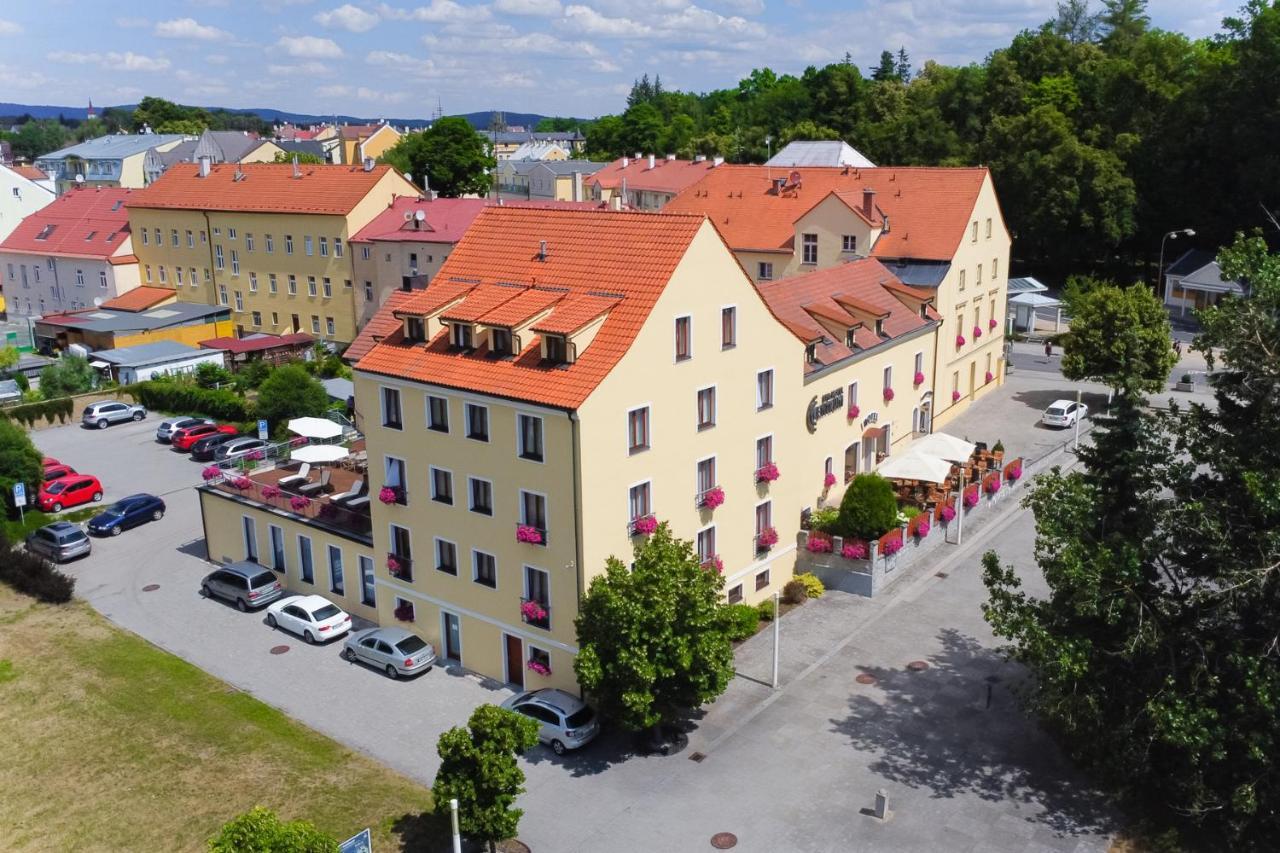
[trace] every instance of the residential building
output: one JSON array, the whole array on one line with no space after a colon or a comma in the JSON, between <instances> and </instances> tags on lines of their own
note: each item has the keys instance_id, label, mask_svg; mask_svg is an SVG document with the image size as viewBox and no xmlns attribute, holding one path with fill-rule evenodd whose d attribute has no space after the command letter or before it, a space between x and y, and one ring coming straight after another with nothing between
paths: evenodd
<instances>
[{"instance_id":1,"label":"residential building","mask_svg":"<svg viewBox=\"0 0 1280 853\"><path fill-rule=\"evenodd\" d=\"M572 152L566 147L557 142L549 141L530 141L522 144L513 151L509 159L514 160L566 160L571 158Z\"/></svg>"},{"instance_id":2,"label":"residential building","mask_svg":"<svg viewBox=\"0 0 1280 853\"><path fill-rule=\"evenodd\" d=\"M298 154L310 155L320 158L323 162L330 163L334 162L333 157L337 147L336 141L331 145L324 141L314 140L300 140L294 141L276 140L275 145L283 151L287 152L291 155Z\"/></svg>"},{"instance_id":3,"label":"residential building","mask_svg":"<svg viewBox=\"0 0 1280 853\"><path fill-rule=\"evenodd\" d=\"M89 140L36 157L35 165L53 179L58 193L63 193L76 184L91 187L119 187L139 189L148 185L160 175L155 159L147 163L147 151L165 152L177 146L187 138L179 134L159 134L145 133L108 135Z\"/></svg>"},{"instance_id":4,"label":"residential building","mask_svg":"<svg viewBox=\"0 0 1280 853\"><path fill-rule=\"evenodd\" d=\"M91 356L91 365L108 373L111 380L124 385L140 382L159 376L178 375L195 372L199 365L207 363L222 366L222 353L201 349L171 340L162 340L123 348L94 351Z\"/></svg>"},{"instance_id":5,"label":"residential building","mask_svg":"<svg viewBox=\"0 0 1280 853\"><path fill-rule=\"evenodd\" d=\"M607 164L582 160L511 160L501 161L496 171L498 178L498 198L568 201L586 201L589 197L585 184L588 179Z\"/></svg>"},{"instance_id":6,"label":"residential building","mask_svg":"<svg viewBox=\"0 0 1280 853\"><path fill-rule=\"evenodd\" d=\"M764 164L769 167L782 167L813 166L872 168L875 164L854 148L841 140L819 141L796 140L787 144Z\"/></svg>"},{"instance_id":7,"label":"residential building","mask_svg":"<svg viewBox=\"0 0 1280 853\"><path fill-rule=\"evenodd\" d=\"M203 349L223 352L223 366L235 371L253 362L260 361L276 365L310 358L316 339L305 333L282 335L259 333L240 338L232 337L221 337L200 341L199 346Z\"/></svg>"},{"instance_id":8,"label":"residential building","mask_svg":"<svg viewBox=\"0 0 1280 853\"><path fill-rule=\"evenodd\" d=\"M214 131L206 129L198 139L187 139L165 152L150 151L147 155L148 171L161 172L176 163L196 163L203 157L207 157L211 163L234 163L273 162L276 154L284 150L273 142L259 138L245 131Z\"/></svg>"},{"instance_id":9,"label":"residential building","mask_svg":"<svg viewBox=\"0 0 1280 853\"><path fill-rule=\"evenodd\" d=\"M395 145L402 136L387 123L380 124L344 125L338 129L338 137L341 141L338 151L340 163L348 165L358 165L366 158L377 158Z\"/></svg>"},{"instance_id":10,"label":"residential building","mask_svg":"<svg viewBox=\"0 0 1280 853\"><path fill-rule=\"evenodd\" d=\"M498 160L516 159L516 153L524 145L531 143L554 143L567 150L570 157L579 154L585 149L586 139L580 130L568 131L539 132L521 131L477 131L490 145L494 157Z\"/></svg>"},{"instance_id":11,"label":"residential building","mask_svg":"<svg viewBox=\"0 0 1280 853\"><path fill-rule=\"evenodd\" d=\"M41 209L53 201L55 195L52 190L36 182L35 174L43 174L33 167L25 166L11 167L0 165L0 242L12 233L23 219Z\"/></svg>"},{"instance_id":12,"label":"residential building","mask_svg":"<svg viewBox=\"0 0 1280 853\"><path fill-rule=\"evenodd\" d=\"M351 261L354 280L357 326L362 329L396 289L408 290L423 287L438 271L473 220L486 205L485 200L463 198L447 199L416 195L400 196L351 237Z\"/></svg>"},{"instance_id":13,"label":"residential building","mask_svg":"<svg viewBox=\"0 0 1280 853\"><path fill-rule=\"evenodd\" d=\"M0 244L0 267L7 311L10 317L30 317L91 307L136 288L139 283L138 263L134 256L125 203L132 190L116 188L83 188L70 191L27 216Z\"/></svg>"},{"instance_id":14,"label":"residential building","mask_svg":"<svg viewBox=\"0 0 1280 853\"><path fill-rule=\"evenodd\" d=\"M1163 302L1171 308L1177 308L1179 316L1185 316L1189 308L1193 311L1214 306L1227 294L1239 296L1246 294L1246 287L1239 281L1225 278L1213 252L1192 249L1179 256L1164 272Z\"/></svg>"},{"instance_id":15,"label":"residential building","mask_svg":"<svg viewBox=\"0 0 1280 853\"><path fill-rule=\"evenodd\" d=\"M210 165L206 163L174 165L147 190L132 195L128 209L144 283L175 287L181 300L230 308L238 336L259 332L279 334L304 332L343 345L356 337L357 311L347 241L401 196L418 190L388 165L357 166L272 164Z\"/></svg>"},{"instance_id":16,"label":"residential building","mask_svg":"<svg viewBox=\"0 0 1280 853\"><path fill-rule=\"evenodd\" d=\"M586 181L586 188L592 200L637 210L660 210L682 191L704 178L709 172L723 164L722 158L708 159L700 155L693 160L679 160L673 154L661 159L651 154L644 158L637 152L634 157L622 157L603 167Z\"/></svg>"},{"instance_id":17,"label":"residential building","mask_svg":"<svg viewBox=\"0 0 1280 853\"><path fill-rule=\"evenodd\" d=\"M54 181L44 171L33 165L22 163L16 163L8 166L19 175L35 183L52 194L56 194L57 190Z\"/></svg>"},{"instance_id":18,"label":"residential building","mask_svg":"<svg viewBox=\"0 0 1280 853\"><path fill-rule=\"evenodd\" d=\"M762 282L832 267L860 257L875 257L907 285L931 291L944 325L938 336L937 370L930 374L933 395L932 418L939 427L1001 381L1010 239L987 168L855 167L772 169L766 166L724 165L709 170L703 179L687 187L663 209L669 212L699 212L710 216L750 275Z\"/></svg>"},{"instance_id":19,"label":"residential building","mask_svg":"<svg viewBox=\"0 0 1280 853\"><path fill-rule=\"evenodd\" d=\"M158 341L172 341L191 346L210 338L229 335L233 330L229 310L225 307L173 301L173 291L157 288L139 288L125 296L97 307L58 314L49 314L34 320L33 331L37 349L44 351L64 350L76 345L91 351L125 348ZM153 303L150 291L165 290L170 301Z\"/></svg>"}]
</instances>

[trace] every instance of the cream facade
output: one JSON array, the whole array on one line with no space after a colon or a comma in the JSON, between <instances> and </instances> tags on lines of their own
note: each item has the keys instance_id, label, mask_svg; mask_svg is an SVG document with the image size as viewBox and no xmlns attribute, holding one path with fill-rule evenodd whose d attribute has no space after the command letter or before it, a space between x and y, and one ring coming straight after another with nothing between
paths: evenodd
<instances>
[{"instance_id":1,"label":"cream facade","mask_svg":"<svg viewBox=\"0 0 1280 853\"><path fill-rule=\"evenodd\" d=\"M354 296L358 328L362 328L377 313L392 292L401 288L425 285L437 274L460 235L448 242L438 242L391 240L352 243L351 248L355 291Z\"/></svg>"},{"instance_id":2,"label":"cream facade","mask_svg":"<svg viewBox=\"0 0 1280 853\"><path fill-rule=\"evenodd\" d=\"M0 270L4 276L4 293L6 309L11 317L38 317L43 315L85 309L128 292L139 285L139 267L129 254L129 246L127 237L118 258L88 257L42 256L36 253L0 250Z\"/></svg>"}]
</instances>

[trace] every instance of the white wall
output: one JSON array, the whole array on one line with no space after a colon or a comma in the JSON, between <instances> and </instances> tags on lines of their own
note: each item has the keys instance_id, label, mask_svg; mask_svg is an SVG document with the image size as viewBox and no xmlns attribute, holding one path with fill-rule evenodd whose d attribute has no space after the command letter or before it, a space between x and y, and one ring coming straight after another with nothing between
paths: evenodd
<instances>
[{"instance_id":1,"label":"white wall","mask_svg":"<svg viewBox=\"0 0 1280 853\"><path fill-rule=\"evenodd\" d=\"M10 169L0 166L0 241L6 239L23 219L47 205L55 198L53 191L28 180Z\"/></svg>"}]
</instances>

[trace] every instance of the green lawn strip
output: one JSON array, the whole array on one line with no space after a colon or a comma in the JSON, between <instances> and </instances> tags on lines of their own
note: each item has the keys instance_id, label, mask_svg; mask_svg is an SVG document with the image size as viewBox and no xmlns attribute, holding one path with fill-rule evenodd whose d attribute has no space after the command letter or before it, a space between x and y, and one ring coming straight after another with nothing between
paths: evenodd
<instances>
[{"instance_id":1,"label":"green lawn strip","mask_svg":"<svg viewBox=\"0 0 1280 853\"><path fill-rule=\"evenodd\" d=\"M67 521L78 523L88 520L105 509L105 504L94 504L94 505L57 513L46 513L36 510L27 510L22 520L15 518L5 519L3 522L5 534L9 541L16 544L22 542L31 533L47 524L57 521Z\"/></svg>"}]
</instances>

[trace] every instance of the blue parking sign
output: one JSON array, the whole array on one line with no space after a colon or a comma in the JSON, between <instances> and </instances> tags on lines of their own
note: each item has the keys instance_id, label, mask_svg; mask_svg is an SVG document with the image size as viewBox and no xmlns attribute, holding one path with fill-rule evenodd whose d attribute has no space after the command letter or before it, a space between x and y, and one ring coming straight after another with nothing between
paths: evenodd
<instances>
[{"instance_id":1,"label":"blue parking sign","mask_svg":"<svg viewBox=\"0 0 1280 853\"><path fill-rule=\"evenodd\" d=\"M359 834L343 842L339 846L340 853L371 853L371 830L367 828Z\"/></svg>"},{"instance_id":2,"label":"blue parking sign","mask_svg":"<svg viewBox=\"0 0 1280 853\"><path fill-rule=\"evenodd\" d=\"M19 482L13 485L14 507L24 507L27 503L26 491L24 483Z\"/></svg>"},{"instance_id":3,"label":"blue parking sign","mask_svg":"<svg viewBox=\"0 0 1280 853\"><path fill-rule=\"evenodd\" d=\"M257 424L258 438L265 441L268 437L268 421L265 419L258 419Z\"/></svg>"}]
</instances>

